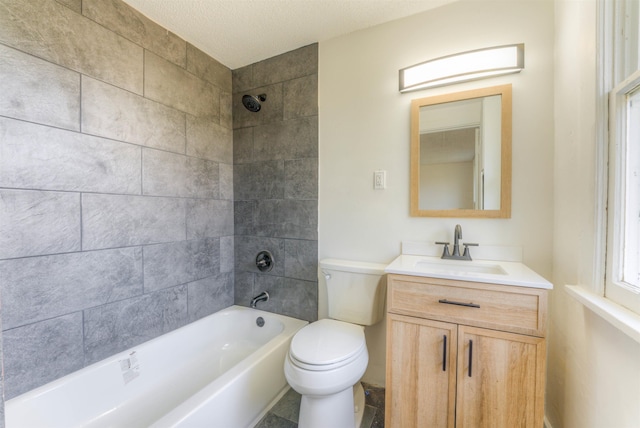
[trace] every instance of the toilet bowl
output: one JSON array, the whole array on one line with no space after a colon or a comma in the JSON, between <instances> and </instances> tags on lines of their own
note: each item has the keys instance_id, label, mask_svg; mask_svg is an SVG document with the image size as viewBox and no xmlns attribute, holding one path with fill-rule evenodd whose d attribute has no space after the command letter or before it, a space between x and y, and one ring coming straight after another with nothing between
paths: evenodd
<instances>
[{"instance_id":1,"label":"toilet bowl","mask_svg":"<svg viewBox=\"0 0 640 428\"><path fill-rule=\"evenodd\" d=\"M385 265L335 260L324 260L319 263L327 283L329 318L316 321L299 330L292 340L284 365L285 376L290 386L301 395L298 428L353 428L359 426L364 409L364 392L359 381L367 369L368 357L363 325L371 325L381 320L384 307L384 284L381 280ZM339 304L332 304L332 298L337 302L341 296L343 301Z\"/></svg>"},{"instance_id":2,"label":"toilet bowl","mask_svg":"<svg viewBox=\"0 0 640 428\"><path fill-rule=\"evenodd\" d=\"M363 327L336 320L324 319L310 324L299 331L293 338L285 364L285 376L290 386L302 395L298 426L302 428L347 427L351 428L357 425L364 409L363 403L356 409L353 388L365 372L368 362L368 356Z\"/></svg>"}]
</instances>

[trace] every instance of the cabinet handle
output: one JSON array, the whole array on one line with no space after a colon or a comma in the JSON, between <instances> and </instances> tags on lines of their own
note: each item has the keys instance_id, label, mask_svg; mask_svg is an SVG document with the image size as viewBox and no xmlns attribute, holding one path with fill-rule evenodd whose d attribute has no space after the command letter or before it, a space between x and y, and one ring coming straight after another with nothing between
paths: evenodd
<instances>
[{"instance_id":1,"label":"cabinet handle","mask_svg":"<svg viewBox=\"0 0 640 428\"><path fill-rule=\"evenodd\" d=\"M480 308L480 305L478 304L471 303L467 303L452 301L445 299L440 299L438 302L440 303L453 305L469 307L476 308Z\"/></svg>"},{"instance_id":2,"label":"cabinet handle","mask_svg":"<svg viewBox=\"0 0 640 428\"><path fill-rule=\"evenodd\" d=\"M472 371L473 351L473 341L471 340L469 340L469 357L468 372L468 376L471 377L472 377Z\"/></svg>"},{"instance_id":3,"label":"cabinet handle","mask_svg":"<svg viewBox=\"0 0 640 428\"><path fill-rule=\"evenodd\" d=\"M445 334L443 337L443 359L442 370L445 371L446 371L446 367L447 351L447 337Z\"/></svg>"}]
</instances>

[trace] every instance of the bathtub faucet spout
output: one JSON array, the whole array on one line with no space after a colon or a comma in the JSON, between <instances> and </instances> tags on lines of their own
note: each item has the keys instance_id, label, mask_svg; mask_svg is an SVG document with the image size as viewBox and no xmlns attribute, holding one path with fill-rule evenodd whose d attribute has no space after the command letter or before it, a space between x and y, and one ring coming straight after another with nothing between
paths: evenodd
<instances>
[{"instance_id":1,"label":"bathtub faucet spout","mask_svg":"<svg viewBox=\"0 0 640 428\"><path fill-rule=\"evenodd\" d=\"M269 296L268 292L264 291L252 299L250 304L251 308L256 308L256 304L263 301L266 302L269 300Z\"/></svg>"}]
</instances>

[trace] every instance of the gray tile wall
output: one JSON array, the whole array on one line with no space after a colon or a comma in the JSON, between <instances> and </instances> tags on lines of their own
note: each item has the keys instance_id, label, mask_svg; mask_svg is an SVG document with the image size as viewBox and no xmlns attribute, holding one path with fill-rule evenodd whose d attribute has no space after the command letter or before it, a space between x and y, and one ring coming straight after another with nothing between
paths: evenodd
<instances>
[{"instance_id":1,"label":"gray tile wall","mask_svg":"<svg viewBox=\"0 0 640 428\"><path fill-rule=\"evenodd\" d=\"M162 28L118 0L0 0L0 275L4 362L4 391L7 399L234 303L234 251L232 71L178 37ZM278 215L309 235L311 219ZM312 189L296 177L288 188L293 195L308 194ZM305 165L289 167L290 176L299 177ZM284 159L277 158L283 174L287 169ZM295 206L296 213L311 208ZM304 270L292 264L295 273Z\"/></svg>"},{"instance_id":2,"label":"gray tile wall","mask_svg":"<svg viewBox=\"0 0 640 428\"><path fill-rule=\"evenodd\" d=\"M235 238L235 303L248 306L252 298L265 289L272 296L268 303L260 303L258 308L311 321L317 320L318 161L318 45L314 44L233 71L233 107ZM275 266L271 272L262 273L255 266L255 255L262 250L269 250L274 254ZM241 101L243 94L259 95L264 93L268 96L259 112L253 113L244 108Z\"/></svg>"}]
</instances>

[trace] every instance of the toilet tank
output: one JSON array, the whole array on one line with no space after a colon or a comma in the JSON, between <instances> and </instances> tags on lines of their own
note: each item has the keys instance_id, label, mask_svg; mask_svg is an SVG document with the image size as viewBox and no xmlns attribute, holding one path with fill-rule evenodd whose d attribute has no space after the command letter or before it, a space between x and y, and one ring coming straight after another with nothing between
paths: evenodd
<instances>
[{"instance_id":1,"label":"toilet tank","mask_svg":"<svg viewBox=\"0 0 640 428\"><path fill-rule=\"evenodd\" d=\"M327 291L327 306L329 318L366 326L375 324L383 319L386 289L386 277L383 277L386 265L382 264L334 259L325 259L320 261L320 269L326 283Z\"/></svg>"}]
</instances>

